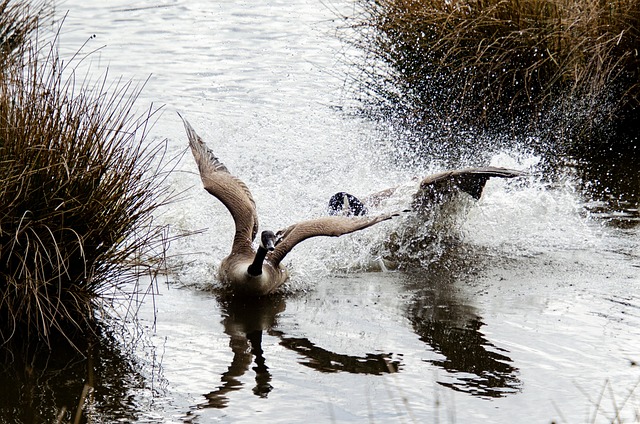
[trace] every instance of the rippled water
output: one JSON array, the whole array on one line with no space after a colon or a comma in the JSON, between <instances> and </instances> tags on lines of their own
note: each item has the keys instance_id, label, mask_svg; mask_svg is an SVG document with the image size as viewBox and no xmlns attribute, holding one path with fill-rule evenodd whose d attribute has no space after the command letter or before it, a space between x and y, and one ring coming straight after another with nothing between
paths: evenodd
<instances>
[{"instance_id":1,"label":"rippled water","mask_svg":"<svg viewBox=\"0 0 640 424\"><path fill-rule=\"evenodd\" d=\"M139 322L128 326L130 334L105 337L91 371L96 390L87 402L87 412L94 421L193 422L294 422L313 417L316 422L580 422L638 421L640 416L640 278L640 241L632 204L620 214L583 196L574 179L549 184L539 173L538 158L511 151L491 157L491 164L528 170L532 175L516 181L490 181L481 200L438 228L439 241L416 253L419 265L395 272L371 272L388 234L406 232L407 220L399 219L344 238L306 241L286 257L293 274L285 294L248 303L217 298L213 274L232 243L233 224L226 210L202 189L192 158L185 154L168 183L186 198L166 209L157 219L179 230L205 230L171 245L173 274L140 307ZM105 2L102 6L73 0L57 5L60 18L68 11L60 39L61 55L69 58L87 41L82 53L96 50L79 66L99 76L108 66L110 75L147 82L138 103L142 111L151 103L167 106L150 134L155 139L167 138L172 155L184 153L186 138L176 111L181 112L213 148L224 163L252 189L263 228L279 229L293 222L322 214L328 197L340 190L364 195L440 169L438 162L425 167L397 166L390 159L394 152L368 122L340 112L350 101L342 88L347 70L344 60L359 52L345 51L334 32L342 23L334 11L349 12L349 4L308 1L229 2L182 1ZM87 361L66 353L42 357L40 353L7 353L4 421L53 421L61 406L74 411L87 374ZM435 233L433 227L416 226L411 231ZM613 217L628 225L609 225Z\"/></svg>"}]
</instances>

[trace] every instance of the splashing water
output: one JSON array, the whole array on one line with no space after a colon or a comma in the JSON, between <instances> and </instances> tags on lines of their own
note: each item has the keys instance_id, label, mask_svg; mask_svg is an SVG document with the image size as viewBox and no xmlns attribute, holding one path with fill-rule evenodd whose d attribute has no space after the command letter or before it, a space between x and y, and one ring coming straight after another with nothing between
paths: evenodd
<instances>
[{"instance_id":1,"label":"splashing water","mask_svg":"<svg viewBox=\"0 0 640 424\"><path fill-rule=\"evenodd\" d=\"M203 189L176 110L183 114L232 173L247 183L255 198L262 229L277 230L298 221L324 215L330 196L341 190L360 196L400 185L404 188L382 210L406 209L417 178L446 169L443 164L422 158L398 164L394 144L365 120L340 113L343 73L336 53L342 46L332 35L338 23L332 10L312 0L255 3L166 0L131 7L129 2L67 2L70 13L61 36L61 47L71 54L93 33L88 50L107 45L84 62L95 67L109 64L110 74L143 79L152 73L140 100L168 105L151 133L157 138L167 138L171 155L183 156L167 183L184 199L163 209L156 219L180 231L202 231L170 245L171 283L159 288L161 295L142 306L139 315L145 343L135 351L150 389L133 387L116 375L101 377L124 393L133 416L153 422L281 420L283 416L303 419L311 414L326 422L440 421L455 417L461 422L511 422L517 415L550 422L556 401L567 421L580 421L591 406L577 387L599 394L604 379L616 380L617 400L638 380L637 356L640 324L637 269L640 262L636 229L620 231L604 226L589 213L573 178L549 182L537 156L511 151L494 154L489 163L459 163L460 167L488 165L525 170L529 175L511 180L491 179L477 203L463 196L423 217L409 214L344 237L307 239L284 260L292 271L287 294L252 310L222 303L205 289L218 286L215 277L219 262L229 253L234 229L229 212ZM399 371L382 375L348 372L335 361L368 364L372 358L387 358ZM217 393L232 376L235 387L225 395L226 409L206 408L205 393ZM367 272L389 266L387 260L400 264L397 272ZM250 389L266 387L263 378L268 378L269 396L259 396ZM245 333L258 328L261 339L248 341Z\"/></svg>"}]
</instances>

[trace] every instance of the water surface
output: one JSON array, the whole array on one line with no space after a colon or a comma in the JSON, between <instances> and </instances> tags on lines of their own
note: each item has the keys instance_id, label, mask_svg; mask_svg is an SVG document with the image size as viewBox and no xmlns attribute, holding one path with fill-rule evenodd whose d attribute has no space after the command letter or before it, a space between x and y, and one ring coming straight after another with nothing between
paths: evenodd
<instances>
[{"instance_id":1,"label":"water surface","mask_svg":"<svg viewBox=\"0 0 640 424\"><path fill-rule=\"evenodd\" d=\"M214 276L219 262L229 251L234 226L225 208L202 189L192 158L185 154L168 183L177 191L185 191L184 199L162 211L157 218L179 230L204 230L170 246L172 273L140 307L138 324L129 324L127 333L99 341L101 366L95 369L96 395L88 400L86 412L96 421L135 420L146 422L295 422L313 416L319 422L581 422L637 421L639 412L640 256L636 206L627 203L621 214L583 194L584 183L571 176L549 184L540 174L540 158L509 150L489 158L490 164L528 170L532 175L515 182L490 181L481 200L445 225L411 225L414 233L437 236L434 242L407 257L415 265L393 273L371 271L389 234L406 231L407 221L400 219L342 239L308 240L286 257L293 276L284 293L251 303L220 298ZM232 172L244 180L253 192L263 228L276 229L323 213L328 197L340 190L364 195L442 169L439 163L396 165L390 145L370 123L340 111L351 102L342 89L348 68L343 60L359 52L346 50L334 34L341 22L334 11L349 12L349 4L308 1L228 2L183 1L86 3L73 0L57 5L60 18L68 11L60 38L61 55L69 57L88 39L83 51L97 50L82 63L98 76L108 66L109 74L146 82L138 106L167 105L151 133L151 139L167 139L172 154L184 153L186 137L176 111L184 114ZM86 378L87 360L78 356L79 371L52 360L35 366L6 360L5 379L26 389L11 394L2 409L4 422L19 412L28 421L49 421L63 405L74 411ZM42 377L35 384L29 375L64 375L64 383ZM27 391L48 396L26 396Z\"/></svg>"}]
</instances>

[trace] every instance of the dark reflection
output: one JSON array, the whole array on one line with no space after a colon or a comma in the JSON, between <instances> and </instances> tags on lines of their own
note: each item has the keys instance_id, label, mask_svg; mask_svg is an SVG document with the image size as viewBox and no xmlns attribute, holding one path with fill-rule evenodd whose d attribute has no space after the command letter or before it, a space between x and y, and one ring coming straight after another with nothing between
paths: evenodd
<instances>
[{"instance_id":1,"label":"dark reflection","mask_svg":"<svg viewBox=\"0 0 640 424\"><path fill-rule=\"evenodd\" d=\"M269 329L275 324L277 314L285 310L285 299L281 296L270 296L262 298L230 298L222 300L221 305L222 309L224 332L230 336L230 346L233 353L233 359L226 372L222 373L221 380L222 384L215 390L205 395L208 402L198 406L221 408L226 407L229 401L228 394L242 388L243 384L240 379L256 360L253 369L255 373L255 384L252 390L257 396L266 397L272 389L271 380L272 378L265 360L262 348L262 332Z\"/></svg>"},{"instance_id":2,"label":"dark reflection","mask_svg":"<svg viewBox=\"0 0 640 424\"><path fill-rule=\"evenodd\" d=\"M40 342L26 342L15 338L0 348L0 422L38 423L111 422L132 422L138 420L138 413L131 401L131 389L144 387L144 382L129 356L122 352L118 342L102 330L89 340L73 341L78 349L71 347L66 340L57 340L55 336L51 338L50 345Z\"/></svg>"},{"instance_id":3,"label":"dark reflection","mask_svg":"<svg viewBox=\"0 0 640 424\"><path fill-rule=\"evenodd\" d=\"M425 344L429 345L437 358L424 361L448 373L437 383L454 390L485 398L497 398L520 391L519 370L514 366L507 350L493 344L482 331L484 324L479 314L456 288L467 277L477 270L478 263L471 263L469 258L478 258L479 254L461 244L447 246L441 257L428 268L403 273L408 296L405 313L414 331ZM400 371L402 354L370 353L360 356L337 353L318 346L306 338L287 335L277 327L277 316L286 309L286 295L274 295L261 298L243 298L225 297L220 299L224 330L229 337L233 358L228 368L221 376L221 384L214 390L204 396L207 400L197 408L225 408L229 403L233 392L242 389L246 384L245 373L252 371L254 380L250 387L254 395L265 398L277 387L268 364L268 354L262 348L263 335L278 337L280 345L298 354L300 364L324 373L344 372L374 375L381 375Z\"/></svg>"},{"instance_id":4,"label":"dark reflection","mask_svg":"<svg viewBox=\"0 0 640 424\"><path fill-rule=\"evenodd\" d=\"M368 354L362 357L336 353L317 346L305 338L287 336L281 331L275 329L277 315L286 309L286 300L284 295L273 295L260 298L227 298L221 300L224 330L229 335L233 358L227 370L221 376L222 385L204 396L208 402L198 405L199 408L223 408L228 405L230 393L242 388L243 384L240 379L251 367L255 374L255 382L251 390L257 396L265 398L274 388L271 375L262 347L262 335L266 334L280 338L281 345L297 353L302 357L301 364L323 372L345 372L376 375L397 372L400 365L399 361L392 358L392 354Z\"/></svg>"},{"instance_id":5,"label":"dark reflection","mask_svg":"<svg viewBox=\"0 0 640 424\"><path fill-rule=\"evenodd\" d=\"M587 202L586 206L593 216L613 226L623 229L637 227L640 223L640 140L640 116L635 109L626 114L614 117L609 126L599 126L578 137L565 154L554 153L545 157L545 161L554 172L570 170L578 179Z\"/></svg>"},{"instance_id":6,"label":"dark reflection","mask_svg":"<svg viewBox=\"0 0 640 424\"><path fill-rule=\"evenodd\" d=\"M400 364L398 360L392 360L393 354L367 354L363 357L354 356L334 353L316 346L308 340L304 338L284 337L281 332L272 331L271 333L280 335L281 339L280 344L289 349L293 350L306 357L307 359L299 363L322 372L336 372L340 371L358 374L372 374L377 375L398 372Z\"/></svg>"},{"instance_id":7,"label":"dark reflection","mask_svg":"<svg viewBox=\"0 0 640 424\"><path fill-rule=\"evenodd\" d=\"M465 301L456 290L456 280L460 280L463 275L469 275L474 266L464 260L473 256L473 252L449 251L447 255L427 269L420 272L407 273L407 287L414 292L413 301L408 305L407 314L416 334L436 352L445 358L425 361L448 372L447 378L437 383L454 390L489 398L501 397L520 390L521 383L518 377L518 369L513 366L507 350L497 347L488 340L481 330L484 325L476 310Z\"/></svg>"},{"instance_id":8,"label":"dark reflection","mask_svg":"<svg viewBox=\"0 0 640 424\"><path fill-rule=\"evenodd\" d=\"M603 152L599 154L594 154L587 158L576 158L570 165L577 173L582 183L582 188L587 198L591 202L586 205L593 215L618 228L632 228L640 225L640 139L637 134L628 141L627 149Z\"/></svg>"}]
</instances>

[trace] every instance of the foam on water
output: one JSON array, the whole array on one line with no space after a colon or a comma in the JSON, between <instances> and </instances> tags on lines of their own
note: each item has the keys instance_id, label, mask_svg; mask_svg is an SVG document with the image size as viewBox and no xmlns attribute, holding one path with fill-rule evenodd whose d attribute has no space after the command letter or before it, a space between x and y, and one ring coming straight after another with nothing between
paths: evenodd
<instances>
[{"instance_id":1,"label":"foam on water","mask_svg":"<svg viewBox=\"0 0 640 424\"><path fill-rule=\"evenodd\" d=\"M490 180L487 184L482 198L475 207L471 208L464 226L466 241L509 254L533 255L538 253L558 250L587 249L594 247L598 240L600 232L600 226L590 220L584 209L584 200L576 189L576 181L568 180L561 183L550 184L540 170L536 166L536 157L517 159L504 153L493 158L492 164L523 169L520 164L526 164L525 170L529 172L530 176L518 178L519 181L507 181L496 178Z\"/></svg>"}]
</instances>

